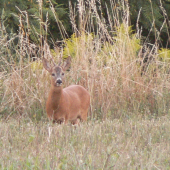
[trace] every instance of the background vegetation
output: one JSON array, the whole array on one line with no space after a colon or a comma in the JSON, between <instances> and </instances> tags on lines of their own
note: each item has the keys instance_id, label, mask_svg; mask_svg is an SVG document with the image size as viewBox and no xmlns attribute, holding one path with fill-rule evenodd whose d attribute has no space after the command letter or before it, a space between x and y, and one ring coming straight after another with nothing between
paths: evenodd
<instances>
[{"instance_id":1,"label":"background vegetation","mask_svg":"<svg viewBox=\"0 0 170 170\"><path fill-rule=\"evenodd\" d=\"M21 0L1 0L0 7L1 25L5 27L8 34L12 32L18 34L19 27L23 31L29 33L29 40L37 44L41 42L37 33L41 34L46 32L44 22L48 22L48 32L46 35L48 38L48 43L53 46L58 44L62 39L70 37L73 33L89 27L91 31L96 33L97 29L96 17L95 14L92 20L93 25L87 25L87 21L91 12L93 8L91 4L92 2L95 6L98 17L107 25L107 29L112 30L112 29L108 21L112 20L114 26L118 26L119 22L123 22L123 19L128 16L128 26L132 25L134 30L142 29L142 35L145 36L141 39L146 39L151 42L154 43L158 37L157 34L159 34L159 44L164 47L170 46L169 38L170 37L166 35L170 33L168 19L170 16L170 0L137 0L139 1L133 0L126 1L114 0L115 1L109 0L93 1L85 0L87 1L67 0L64 1L60 0L25 0L27 1ZM127 11L123 11L124 6L127 6ZM72 17L70 21L71 14L74 14L74 22ZM80 5L84 5L82 9L79 9ZM73 21L77 28L73 27ZM22 20L22 24L18 21ZM59 28L64 26L64 32L63 28ZM124 5L121 5L123 1Z\"/></svg>"},{"instance_id":2,"label":"background vegetation","mask_svg":"<svg viewBox=\"0 0 170 170\"><path fill-rule=\"evenodd\" d=\"M0 164L1 169L112 169L145 169L165 169L170 167L169 153L169 131L170 107L169 103L170 99L169 86L170 75L169 64L170 52L168 48L169 44L169 1L92 1L36 1L32 0L28 1L0 1L1 14L0 37L0 118L0 149L1 153ZM89 113L89 121L75 128L70 125L53 125L47 119L45 111L45 103L50 85L50 75L42 68L41 57L45 56L49 60L53 60L57 63L61 57L66 58L69 54L72 58L72 64L70 70L65 76L65 87L71 84L80 84L87 88L91 96L91 107Z\"/></svg>"}]
</instances>

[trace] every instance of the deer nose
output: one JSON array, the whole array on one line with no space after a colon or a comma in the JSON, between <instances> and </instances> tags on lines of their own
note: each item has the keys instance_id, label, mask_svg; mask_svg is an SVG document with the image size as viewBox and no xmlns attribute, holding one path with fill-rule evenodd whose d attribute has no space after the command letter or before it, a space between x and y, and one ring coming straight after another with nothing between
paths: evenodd
<instances>
[{"instance_id":1,"label":"deer nose","mask_svg":"<svg viewBox=\"0 0 170 170\"><path fill-rule=\"evenodd\" d=\"M62 85L62 80L61 79L57 79L56 83L60 85L61 83Z\"/></svg>"}]
</instances>

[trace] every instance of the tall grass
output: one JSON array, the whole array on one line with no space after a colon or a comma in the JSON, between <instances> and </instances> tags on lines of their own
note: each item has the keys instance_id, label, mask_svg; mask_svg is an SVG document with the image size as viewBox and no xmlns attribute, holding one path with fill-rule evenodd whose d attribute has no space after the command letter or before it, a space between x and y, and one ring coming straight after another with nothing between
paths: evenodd
<instances>
[{"instance_id":1,"label":"tall grass","mask_svg":"<svg viewBox=\"0 0 170 170\"><path fill-rule=\"evenodd\" d=\"M0 90L0 115L6 119L12 116L17 117L24 116L32 120L46 119L45 107L45 103L50 85L49 76L47 72L43 69L41 62L41 57L45 57L50 60L58 62L61 55L66 56L71 55L72 59L72 65L70 70L66 75L64 86L72 84L80 84L87 88L91 96L91 119L120 118L129 118L138 115L147 116L145 115L154 116L169 114L169 100L170 96L169 91L169 62L160 59L156 44L152 44L151 48L146 45L146 43L142 44L140 34L133 34L129 22L129 17L128 4L124 4L123 2L119 2L119 8L115 8L107 14L109 23L105 21L101 11L99 13L94 1L88 1L88 11L83 1L78 5L80 17L78 29L76 25L74 9L70 3L70 19L75 32L70 39L66 39L65 31L61 23L58 19L52 5L51 9L60 28L65 45L62 49L58 49L54 43L54 50L50 49L46 38L47 32L36 33L40 38L40 46L35 45L29 41L29 32L24 32L20 27L18 35L7 35L4 29L0 30L1 36L0 40L1 48L1 56L0 61L1 65L0 80L1 85ZM25 27L29 28L29 23L28 18L25 23L20 17L20 25L25 24ZM47 28L44 30L48 31L48 18L43 24ZM41 2L40 2L40 14L42 13ZM115 6L112 0L110 5ZM41 14L39 21L42 21ZM40 22L40 28L42 29Z\"/></svg>"}]
</instances>

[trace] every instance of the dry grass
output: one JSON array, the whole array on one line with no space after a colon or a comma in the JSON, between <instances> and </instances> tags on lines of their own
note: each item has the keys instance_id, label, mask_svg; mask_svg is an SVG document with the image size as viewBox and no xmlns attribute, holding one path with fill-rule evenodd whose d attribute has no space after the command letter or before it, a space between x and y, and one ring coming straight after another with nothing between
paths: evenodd
<instances>
[{"instance_id":1,"label":"dry grass","mask_svg":"<svg viewBox=\"0 0 170 170\"><path fill-rule=\"evenodd\" d=\"M21 120L19 122L15 120L10 120L10 122L0 122L0 148L1 152L0 159L0 168L3 169L68 169L72 170L83 169L136 169L170 169L170 140L169 131L170 127L169 120L170 118L166 116L158 119L153 119L151 120L145 119L121 121L120 119L108 120L101 122L90 122L82 124L78 127L75 127L71 125L52 125L47 122L41 122L36 124L29 121Z\"/></svg>"},{"instance_id":2,"label":"dry grass","mask_svg":"<svg viewBox=\"0 0 170 170\"><path fill-rule=\"evenodd\" d=\"M110 32L106 29L107 26L103 18L98 16L95 3L91 3L91 12L86 13L85 7L80 7L82 20L81 36L77 37L73 36L69 39L63 39L66 45L61 51L56 48L52 51L49 47L45 35L43 43L39 47L29 42L29 33L26 34L20 31L17 37L11 35L10 41L5 34L1 34L0 44L2 45L1 52L2 56L0 60L2 66L0 78L1 87L0 100L1 103L0 108L1 115L8 119L12 114L16 117L23 115L32 119L40 120L45 114L45 101L48 94L49 85L49 75L42 67L41 61L39 56L58 61L62 53L66 56L72 55L72 65L70 70L67 74L64 86L72 84L80 84L87 88L91 95L91 110L93 119L120 118L132 117L139 114L155 116L169 114L169 81L170 77L169 72L169 62L161 61L158 52L157 46L153 44L152 48L146 47L143 53L141 49L147 44L141 45L140 40L141 36L138 34L133 34L128 24L128 10L127 4L121 4L122 16L126 12L127 18L122 18L123 23L120 25L119 18L113 10L109 15ZM75 18L73 9L70 15L74 29L76 27L74 19ZM92 34L90 28L98 27L96 35ZM95 15L98 25L92 22ZM25 28L30 25L21 20L19 22L26 24ZM111 20L117 17L117 24ZM18 38L18 43L14 44L15 38ZM148 57L148 62L144 63L143 60ZM34 63L32 60L32 55L36 60ZM88 15L88 20L82 17ZM44 34L39 36L41 41ZM51 11L55 14L53 7ZM46 21L44 24L48 29ZM166 52L162 51L165 55L167 58ZM60 34L64 34L64 29ZM1 33L5 32L1 29Z\"/></svg>"},{"instance_id":3,"label":"dry grass","mask_svg":"<svg viewBox=\"0 0 170 170\"><path fill-rule=\"evenodd\" d=\"M66 75L64 86L67 86L71 84L80 84L87 88L91 95L91 110L95 119L104 119L108 117L113 118L118 118L132 116L138 114L155 116L169 114L169 78L170 78L168 72L169 62L161 62L157 54L153 55L154 59L148 63L148 65L141 64L142 60L141 56L136 54L140 46L137 38L127 36L123 27L123 30L118 30L116 38L118 40L112 45L106 42L102 46L100 41L93 42L92 35L83 35L79 38L73 38L67 41L73 45L72 65L70 70ZM45 114L45 102L50 84L49 75L42 67L41 59L34 62L22 59L19 63L11 65L7 59L4 57L0 60L4 65L4 71L1 72L1 103L0 110L3 116L9 117L11 114L18 115L25 115L38 120ZM49 49L47 44L43 49L45 58L51 59L50 49ZM54 53L58 56L53 58L57 62L60 54ZM142 71L144 66L146 71Z\"/></svg>"}]
</instances>

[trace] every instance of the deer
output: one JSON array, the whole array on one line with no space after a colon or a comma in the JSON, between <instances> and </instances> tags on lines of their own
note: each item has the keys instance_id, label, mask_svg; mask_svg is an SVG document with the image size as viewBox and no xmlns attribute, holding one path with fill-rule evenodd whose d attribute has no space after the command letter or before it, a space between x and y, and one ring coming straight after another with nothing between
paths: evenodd
<instances>
[{"instance_id":1,"label":"deer","mask_svg":"<svg viewBox=\"0 0 170 170\"><path fill-rule=\"evenodd\" d=\"M61 66L61 60L57 66L54 62L53 62L52 66L46 58L42 58L43 66L50 74L51 76L51 85L46 103L46 108L47 116L53 123L57 123L61 124L63 123L67 124L69 122L74 125L79 123L79 118L81 122L82 122L87 120L88 108L89 110L90 102L90 95L89 93L83 86L79 85L71 85L67 87L63 88L63 80L65 71L66 71L70 68L71 62L71 57L69 56L63 63Z\"/></svg>"}]
</instances>

